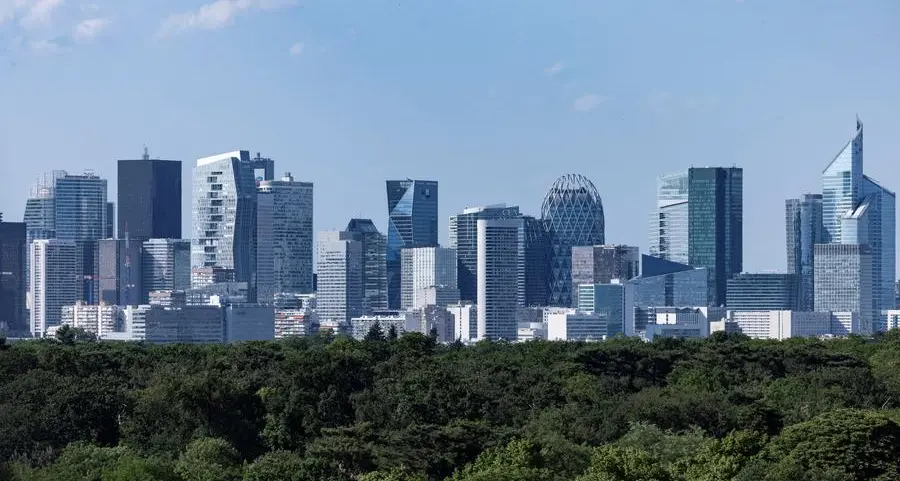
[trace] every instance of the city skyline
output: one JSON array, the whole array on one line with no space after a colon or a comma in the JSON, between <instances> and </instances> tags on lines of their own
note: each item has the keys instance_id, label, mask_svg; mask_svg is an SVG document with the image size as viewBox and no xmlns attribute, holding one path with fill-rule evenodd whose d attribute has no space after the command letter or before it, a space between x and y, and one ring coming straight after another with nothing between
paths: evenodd
<instances>
[{"instance_id":1,"label":"city skyline","mask_svg":"<svg viewBox=\"0 0 900 481\"><path fill-rule=\"evenodd\" d=\"M87 168L112 181L117 158L138 158L145 143L154 157L181 159L185 186L191 185L190 165L194 159L245 146L259 146L279 162L278 174L287 171L318 186L316 231L341 228L350 217L371 218L382 231L388 217L382 206L356 200L382 198L383 179L410 177L439 180L442 186L439 241L446 243L448 216L469 206L506 202L536 216L544 194L557 176L578 171L594 181L605 203L608 241L647 248L645 214L653 207L654 176L698 165L740 165L747 171L745 271L784 270L784 254L767 231L772 217L783 212L783 199L818 190L820 183L809 175L834 155L834 140L849 137L848 119L857 113L868 123L867 170L891 188L900 141L891 134L900 130L900 100L894 92L899 73L892 63L900 43L891 23L900 6L880 0L860 5L831 5L817 11L765 1L723 2L712 5L639 5L573 2L523 6L511 14L510 2L431 7L381 2L350 8L339 3L315 1L274 11L248 10L220 30L188 31L157 40L159 26L173 13L195 12L205 1L100 3L98 12L82 13L74 3L56 13L50 27L23 33L25 43L11 48L23 11L5 23L0 83L8 93L8 109L1 114L0 170L14 188L0 192L0 209L13 221L21 219L27 188L40 173L59 167L78 174ZM27 50L30 43L64 36L72 26L90 16L114 18L107 31L92 42L64 46L53 56ZM520 33L537 18L548 38L534 39ZM727 59L711 72L709 59ZM289 53L296 43L305 45L298 56ZM272 37L258 38L259 30L272 31ZM472 32L461 43L459 31ZM236 115L253 121L234 122Z\"/></svg>"}]
</instances>

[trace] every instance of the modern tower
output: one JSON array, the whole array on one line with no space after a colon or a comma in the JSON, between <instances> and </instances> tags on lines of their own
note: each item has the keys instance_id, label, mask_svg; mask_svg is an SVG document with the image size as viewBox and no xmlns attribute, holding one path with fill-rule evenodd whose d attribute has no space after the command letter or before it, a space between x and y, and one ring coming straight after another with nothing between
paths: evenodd
<instances>
[{"instance_id":1,"label":"modern tower","mask_svg":"<svg viewBox=\"0 0 900 481\"><path fill-rule=\"evenodd\" d=\"M316 295L317 313L320 321L349 323L351 319L363 315L363 272L364 268L362 242L351 239L350 233L334 231L319 232L317 242L317 271L318 283Z\"/></svg>"},{"instance_id":2,"label":"modern tower","mask_svg":"<svg viewBox=\"0 0 900 481\"><path fill-rule=\"evenodd\" d=\"M194 170L194 183L192 205L192 222L193 226L192 245L192 267L217 267L234 270L236 282L251 282L255 251L257 188L249 151L235 151L199 159Z\"/></svg>"},{"instance_id":3,"label":"modern tower","mask_svg":"<svg viewBox=\"0 0 900 481\"><path fill-rule=\"evenodd\" d=\"M863 126L857 117L855 134L844 146L838 154L824 170L822 176L824 243L842 243L841 228L841 218L847 212L855 208L863 197Z\"/></svg>"},{"instance_id":4,"label":"modern tower","mask_svg":"<svg viewBox=\"0 0 900 481\"><path fill-rule=\"evenodd\" d=\"M28 323L26 319L26 229L26 223L4 222L0 213L0 332L24 333L28 331Z\"/></svg>"},{"instance_id":5,"label":"modern tower","mask_svg":"<svg viewBox=\"0 0 900 481\"><path fill-rule=\"evenodd\" d=\"M106 237L107 229L107 181L92 173L86 173L81 175L66 175L56 180L54 208L56 239L75 242L80 255L77 270L80 279L78 283L79 299L92 305L99 301L96 251L97 241Z\"/></svg>"},{"instance_id":6,"label":"modern tower","mask_svg":"<svg viewBox=\"0 0 900 481\"><path fill-rule=\"evenodd\" d=\"M388 285L388 308L397 310L400 306L401 286L401 250L405 248L438 246L438 183L434 181L416 180L386 180L389 219L387 235L387 247L386 258Z\"/></svg>"},{"instance_id":7,"label":"modern tower","mask_svg":"<svg viewBox=\"0 0 900 481\"><path fill-rule=\"evenodd\" d=\"M296 181L290 173L286 173L279 181L261 181L258 188L261 195L269 193L273 196L272 243L272 254L274 261L274 289L276 293L313 293L312 283L314 247L313 216L313 183Z\"/></svg>"},{"instance_id":8,"label":"modern tower","mask_svg":"<svg viewBox=\"0 0 900 481\"><path fill-rule=\"evenodd\" d=\"M602 202L594 184L584 176L576 174L568 174L557 179L544 199L542 207L542 218L549 230L550 240L549 296L548 303L555 306L570 307L574 305L571 277L571 265L572 247L604 244L605 223Z\"/></svg>"},{"instance_id":9,"label":"modern tower","mask_svg":"<svg viewBox=\"0 0 900 481\"><path fill-rule=\"evenodd\" d=\"M82 253L75 241L50 239L51 240L35 240L30 247L31 282L33 298L30 325L32 336L43 337L49 327L60 325L62 306L75 304L79 296L79 274L77 270Z\"/></svg>"},{"instance_id":10,"label":"modern tower","mask_svg":"<svg viewBox=\"0 0 900 481\"><path fill-rule=\"evenodd\" d=\"M385 236L380 233L371 219L351 219L345 231L352 235L352 239L361 241L364 259L364 270L363 274L364 294L363 309L368 314L375 310L387 309L388 303L386 260L386 251L387 241Z\"/></svg>"},{"instance_id":11,"label":"modern tower","mask_svg":"<svg viewBox=\"0 0 900 481\"><path fill-rule=\"evenodd\" d=\"M477 221L477 247L478 251L477 272L477 339L506 340L513 340L517 338L517 308L524 304L524 299L518 298L524 291L524 238L523 219L482 219Z\"/></svg>"},{"instance_id":12,"label":"modern tower","mask_svg":"<svg viewBox=\"0 0 900 481\"><path fill-rule=\"evenodd\" d=\"M622 282L640 275L640 255L638 247L623 245L599 245L597 246L576 246L572 248L572 283L577 293L577 286L583 284L607 284L617 278Z\"/></svg>"},{"instance_id":13,"label":"modern tower","mask_svg":"<svg viewBox=\"0 0 900 481\"><path fill-rule=\"evenodd\" d=\"M181 161L171 160L151 159L146 147L143 156L139 159L118 161L118 233L120 238L124 238L127 232L129 238L139 243L152 238L182 238L182 168Z\"/></svg>"},{"instance_id":14,"label":"modern tower","mask_svg":"<svg viewBox=\"0 0 900 481\"><path fill-rule=\"evenodd\" d=\"M155 291L169 291L186 290L191 288L191 241L184 239L149 239L143 243L141 266L143 292L142 297L142 303L146 303L149 298L149 293Z\"/></svg>"},{"instance_id":15,"label":"modern tower","mask_svg":"<svg viewBox=\"0 0 900 481\"><path fill-rule=\"evenodd\" d=\"M543 220L530 216L523 216L525 260L525 306L546 306L548 302L548 283L550 242L549 233Z\"/></svg>"},{"instance_id":16,"label":"modern tower","mask_svg":"<svg viewBox=\"0 0 900 481\"><path fill-rule=\"evenodd\" d=\"M56 179L67 175L65 171L58 170L42 174L31 188L26 204L24 215L24 221L26 225L26 281L27 287L30 291L29 264L29 257L27 250L34 239L51 239L56 237L55 220L55 193Z\"/></svg>"},{"instance_id":17,"label":"modern tower","mask_svg":"<svg viewBox=\"0 0 900 481\"><path fill-rule=\"evenodd\" d=\"M251 278L252 293L250 292L249 300L258 304L269 305L273 304L276 292L274 244L274 225L275 197L274 193L259 190L257 194L257 206L254 236L254 250L252 258L253 264Z\"/></svg>"},{"instance_id":18,"label":"modern tower","mask_svg":"<svg viewBox=\"0 0 900 481\"><path fill-rule=\"evenodd\" d=\"M458 291L458 262L456 250L452 248L432 247L421 247L417 248L403 249L401 255L402 272L401 291L401 309L408 310L425 307L424 290L435 287L450 291ZM455 297L459 301L458 293Z\"/></svg>"},{"instance_id":19,"label":"modern tower","mask_svg":"<svg viewBox=\"0 0 900 481\"><path fill-rule=\"evenodd\" d=\"M111 238L115 238L115 202L107 202L106 230L105 234L105 238L109 239Z\"/></svg>"},{"instance_id":20,"label":"modern tower","mask_svg":"<svg viewBox=\"0 0 900 481\"><path fill-rule=\"evenodd\" d=\"M728 310L758 311L781 310L798 310L797 293L797 276L792 273L739 273L727 281Z\"/></svg>"},{"instance_id":21,"label":"modern tower","mask_svg":"<svg viewBox=\"0 0 900 481\"><path fill-rule=\"evenodd\" d=\"M465 302L475 302L477 295L477 220L482 219L513 219L521 217L518 207L501 204L487 206L467 208L462 213L451 216L449 222L449 247L456 249L458 260L458 282L460 293L460 299Z\"/></svg>"},{"instance_id":22,"label":"modern tower","mask_svg":"<svg viewBox=\"0 0 900 481\"><path fill-rule=\"evenodd\" d=\"M817 244L815 248L815 300L815 310L822 312L853 312L859 314L862 333L870 333L874 323L879 317L880 312L874 308L872 300L873 289L872 264L872 255L870 247L866 244Z\"/></svg>"},{"instance_id":23,"label":"modern tower","mask_svg":"<svg viewBox=\"0 0 900 481\"><path fill-rule=\"evenodd\" d=\"M655 257L673 262L688 264L688 204L689 178L688 171L662 176L658 179L657 196L657 207L651 216L650 229L650 254Z\"/></svg>"},{"instance_id":24,"label":"modern tower","mask_svg":"<svg viewBox=\"0 0 900 481\"><path fill-rule=\"evenodd\" d=\"M787 259L787 272L796 276L798 289L797 296L797 309L801 311L812 311L814 307L814 260L815 244L824 243L824 230L822 218L822 194L806 194L798 199L787 199L786 204L786 237Z\"/></svg>"},{"instance_id":25,"label":"modern tower","mask_svg":"<svg viewBox=\"0 0 900 481\"><path fill-rule=\"evenodd\" d=\"M99 302L110 305L133 306L142 304L142 274L141 270L142 248L141 243L127 239L103 239L98 241L98 250Z\"/></svg>"}]
</instances>

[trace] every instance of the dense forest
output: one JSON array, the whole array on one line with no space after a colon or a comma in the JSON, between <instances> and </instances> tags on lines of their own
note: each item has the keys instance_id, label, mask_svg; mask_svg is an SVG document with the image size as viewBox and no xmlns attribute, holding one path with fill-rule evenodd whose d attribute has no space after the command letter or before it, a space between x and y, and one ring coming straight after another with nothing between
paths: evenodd
<instances>
[{"instance_id":1,"label":"dense forest","mask_svg":"<svg viewBox=\"0 0 900 481\"><path fill-rule=\"evenodd\" d=\"M665 340L649 343L623 338L601 343L532 342L517 344L440 345L430 336L411 334L398 339L374 330L364 342L326 336L234 345L145 345L97 342L77 337L0 345L0 479L28 481L289 481L537 481L900 480L900 335L893 333L870 339L759 341L719 332L708 340Z\"/></svg>"}]
</instances>

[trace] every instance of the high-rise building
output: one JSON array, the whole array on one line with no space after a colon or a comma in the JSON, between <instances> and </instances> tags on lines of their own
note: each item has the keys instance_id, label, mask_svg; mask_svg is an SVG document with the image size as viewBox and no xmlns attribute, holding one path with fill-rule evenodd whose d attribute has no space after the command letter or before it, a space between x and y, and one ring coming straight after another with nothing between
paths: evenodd
<instances>
[{"instance_id":1,"label":"high-rise building","mask_svg":"<svg viewBox=\"0 0 900 481\"><path fill-rule=\"evenodd\" d=\"M26 233L27 229L25 223L4 222L0 213L0 332L8 331L15 333L23 333L28 331L28 323L26 319Z\"/></svg>"},{"instance_id":2,"label":"high-rise building","mask_svg":"<svg viewBox=\"0 0 900 481\"><path fill-rule=\"evenodd\" d=\"M402 278L401 287L401 309L408 310L424 308L427 303L424 297L425 289L434 286L442 287L453 290L457 289L458 264L456 250L452 248L432 247L415 248L403 249L401 253Z\"/></svg>"},{"instance_id":3,"label":"high-rise building","mask_svg":"<svg viewBox=\"0 0 900 481\"><path fill-rule=\"evenodd\" d=\"M99 301L108 305L132 306L142 304L142 244L128 239L103 239L98 241L98 253Z\"/></svg>"},{"instance_id":4,"label":"high-rise building","mask_svg":"<svg viewBox=\"0 0 900 481\"><path fill-rule=\"evenodd\" d=\"M863 190L868 208L869 223L866 227L869 245L872 251L873 301L876 311L891 309L895 307L894 290L894 284L896 280L896 197L895 193L885 188L868 176L863 176Z\"/></svg>"},{"instance_id":5,"label":"high-rise building","mask_svg":"<svg viewBox=\"0 0 900 481\"><path fill-rule=\"evenodd\" d=\"M786 311L797 310L798 301L797 296L798 291L797 286L798 279L795 274L771 273L740 273L728 280L727 286L728 310L762 311Z\"/></svg>"},{"instance_id":6,"label":"high-rise building","mask_svg":"<svg viewBox=\"0 0 900 481\"><path fill-rule=\"evenodd\" d=\"M787 199L786 204L786 233L787 255L787 272L795 275L797 279L798 290L797 297L797 310L802 311L811 311L814 307L814 260L815 244L824 243L824 232L822 212L822 194L806 194L799 199Z\"/></svg>"},{"instance_id":7,"label":"high-rise building","mask_svg":"<svg viewBox=\"0 0 900 481\"><path fill-rule=\"evenodd\" d=\"M49 327L59 325L63 306L76 304L79 293L79 274L77 270L82 253L74 241L52 239L48 240L38 239L31 244L29 253L31 270L30 274L33 300L30 315L30 329L34 337L43 337Z\"/></svg>"},{"instance_id":8,"label":"high-rise building","mask_svg":"<svg viewBox=\"0 0 900 481\"><path fill-rule=\"evenodd\" d=\"M273 196L272 253L274 261L274 292L295 293L309 293L314 291L312 285L314 246L313 217L313 183L295 181L291 173L286 173L280 180L262 181L258 184L260 194L269 193Z\"/></svg>"},{"instance_id":9,"label":"high-rise building","mask_svg":"<svg viewBox=\"0 0 900 481\"><path fill-rule=\"evenodd\" d=\"M255 250L257 190L253 167L248 151L236 151L199 159L194 170L193 208L192 267L220 267L234 270L236 282L251 282L255 260Z\"/></svg>"},{"instance_id":10,"label":"high-rise building","mask_svg":"<svg viewBox=\"0 0 900 481\"><path fill-rule=\"evenodd\" d=\"M540 219L530 216L523 216L525 260L525 306L544 306L548 304L548 283L550 240L545 223Z\"/></svg>"},{"instance_id":11,"label":"high-rise building","mask_svg":"<svg viewBox=\"0 0 900 481\"><path fill-rule=\"evenodd\" d=\"M386 180L389 219L387 237L387 247L386 258L388 285L388 308L398 309L401 302L401 250L405 248L438 246L438 185L437 181L414 180Z\"/></svg>"},{"instance_id":12,"label":"high-rise building","mask_svg":"<svg viewBox=\"0 0 900 481\"><path fill-rule=\"evenodd\" d=\"M80 255L77 270L80 279L78 283L79 293L78 299L90 304L98 303L99 299L98 291L99 287L97 272L98 266L96 257L97 241L106 237L107 229L107 181L92 173L86 173L82 175L66 175L57 179L55 189L55 220L56 238L75 242Z\"/></svg>"},{"instance_id":13,"label":"high-rise building","mask_svg":"<svg viewBox=\"0 0 900 481\"><path fill-rule=\"evenodd\" d=\"M371 219L351 219L346 229L353 237L352 238L361 242L364 256L364 298L363 307L365 312L369 314L376 310L386 310L388 305L386 258L386 251L387 241L385 236L380 233Z\"/></svg>"},{"instance_id":14,"label":"high-rise building","mask_svg":"<svg viewBox=\"0 0 900 481\"><path fill-rule=\"evenodd\" d=\"M276 284L274 246L274 228L275 194L261 190L257 193L257 211L255 229L255 251L253 255L252 282L253 290L251 294L251 302L267 305L271 305L274 301L276 291Z\"/></svg>"},{"instance_id":15,"label":"high-rise building","mask_svg":"<svg viewBox=\"0 0 900 481\"><path fill-rule=\"evenodd\" d=\"M143 243L141 266L142 280L142 303L146 303L149 298L149 293L156 291L179 291L191 289L191 240L175 239L149 239Z\"/></svg>"},{"instance_id":16,"label":"high-rise building","mask_svg":"<svg viewBox=\"0 0 900 481\"><path fill-rule=\"evenodd\" d=\"M181 161L171 160L151 159L145 147L142 159L118 160L118 236L124 238L127 232L129 238L141 242L152 238L167 239L182 239L182 168Z\"/></svg>"},{"instance_id":17,"label":"high-rise building","mask_svg":"<svg viewBox=\"0 0 900 481\"><path fill-rule=\"evenodd\" d=\"M571 307L574 303L571 274L572 247L604 244L605 240L604 233L605 225L602 201L593 183L585 177L577 174L568 174L556 180L544 200L542 207L542 218L548 228L550 237L549 268L549 305Z\"/></svg>"},{"instance_id":18,"label":"high-rise building","mask_svg":"<svg viewBox=\"0 0 900 481\"><path fill-rule=\"evenodd\" d=\"M613 336L620 333L631 336L635 334L634 311L634 294L635 288L633 284L616 282L612 283L581 284L577 286L578 292L578 310L586 312L592 312L601 316L605 321L607 328L606 336Z\"/></svg>"},{"instance_id":19,"label":"high-rise building","mask_svg":"<svg viewBox=\"0 0 900 481\"><path fill-rule=\"evenodd\" d=\"M871 250L867 244L817 244L815 248L815 282L814 308L820 312L850 312L859 314L862 332L869 332L880 317L880 311L875 311L872 301L873 284Z\"/></svg>"},{"instance_id":20,"label":"high-rise building","mask_svg":"<svg viewBox=\"0 0 900 481\"><path fill-rule=\"evenodd\" d=\"M518 207L501 204L468 208L461 213L451 216L449 222L449 247L456 249L458 261L458 283L461 301L474 302L477 297L477 220L482 219L513 219L521 217Z\"/></svg>"},{"instance_id":21,"label":"high-rise building","mask_svg":"<svg viewBox=\"0 0 900 481\"><path fill-rule=\"evenodd\" d=\"M111 238L115 238L115 203L111 202L107 202L106 230L105 234L105 238L109 239Z\"/></svg>"},{"instance_id":22,"label":"high-rise building","mask_svg":"<svg viewBox=\"0 0 900 481\"><path fill-rule=\"evenodd\" d=\"M652 217L650 237L650 253L662 259L698 267L705 267L709 273L709 305L724 305L727 300L727 280L733 275L742 271L743 173L742 168L704 167L689 169L685 172L664 176L659 179L656 210Z\"/></svg>"},{"instance_id":23,"label":"high-rise building","mask_svg":"<svg viewBox=\"0 0 900 481\"><path fill-rule=\"evenodd\" d=\"M319 320L332 322L349 323L352 318L363 315L363 273L364 267L362 243L352 239L349 233L335 231L319 232L317 242L317 263L318 285L316 301Z\"/></svg>"},{"instance_id":24,"label":"high-rise building","mask_svg":"<svg viewBox=\"0 0 900 481\"><path fill-rule=\"evenodd\" d=\"M640 256L638 247L623 245L599 245L597 246L576 246L572 248L572 284L577 294L579 285L586 284L609 284L614 278L624 282L639 275Z\"/></svg>"},{"instance_id":25,"label":"high-rise building","mask_svg":"<svg viewBox=\"0 0 900 481\"><path fill-rule=\"evenodd\" d=\"M863 198L863 125L857 118L855 135L849 140L822 173L823 191L823 213L824 243L842 243L841 228L841 218L847 212L854 209Z\"/></svg>"},{"instance_id":26,"label":"high-rise building","mask_svg":"<svg viewBox=\"0 0 900 481\"><path fill-rule=\"evenodd\" d=\"M522 219L479 219L477 223L478 234L477 243L478 254L477 275L477 338L494 340L505 339L511 341L517 339L517 308L524 304L524 232Z\"/></svg>"},{"instance_id":27,"label":"high-rise building","mask_svg":"<svg viewBox=\"0 0 900 481\"><path fill-rule=\"evenodd\" d=\"M641 255L642 276L626 281L635 287L634 298L636 307L701 307L708 301L708 270L704 268L693 268L689 266L651 256Z\"/></svg>"},{"instance_id":28,"label":"high-rise building","mask_svg":"<svg viewBox=\"0 0 900 481\"><path fill-rule=\"evenodd\" d=\"M56 238L55 219L55 189L56 179L67 175L65 171L58 170L42 174L31 188L26 204L24 215L24 221L26 225L26 251L34 239L49 239ZM30 291L29 266L29 256L26 252L26 285Z\"/></svg>"}]
</instances>

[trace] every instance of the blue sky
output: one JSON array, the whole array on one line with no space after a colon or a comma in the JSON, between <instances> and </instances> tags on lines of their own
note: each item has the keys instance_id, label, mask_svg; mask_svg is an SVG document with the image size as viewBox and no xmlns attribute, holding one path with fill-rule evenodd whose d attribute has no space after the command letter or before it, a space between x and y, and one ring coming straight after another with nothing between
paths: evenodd
<instances>
[{"instance_id":1,"label":"blue sky","mask_svg":"<svg viewBox=\"0 0 900 481\"><path fill-rule=\"evenodd\" d=\"M657 175L695 166L736 165L745 168L745 270L784 270L784 198L820 190L820 173L852 133L856 113L866 125L865 171L890 188L900 188L900 1L675 0L445 0L217 0L0 0L0 209L8 220L20 219L29 186L39 173L56 168L77 172L90 168L110 179L110 199L115 199L115 159L139 156L145 143L155 157L183 159L186 177L195 158L242 148L276 159L276 170L316 184L316 230L343 227L351 216L372 217L383 231L387 214L384 179L413 177L440 181L441 241L446 241L446 217L466 206L507 202L537 215L545 193L557 176L574 171L591 177L603 197L608 242L647 246L648 216L653 206ZM189 227L190 183L185 177L185 228Z\"/></svg>"}]
</instances>

